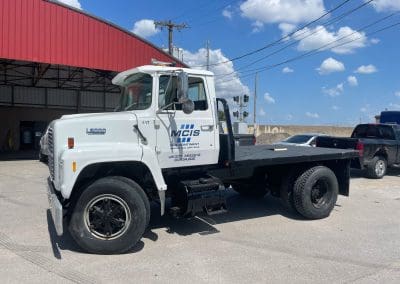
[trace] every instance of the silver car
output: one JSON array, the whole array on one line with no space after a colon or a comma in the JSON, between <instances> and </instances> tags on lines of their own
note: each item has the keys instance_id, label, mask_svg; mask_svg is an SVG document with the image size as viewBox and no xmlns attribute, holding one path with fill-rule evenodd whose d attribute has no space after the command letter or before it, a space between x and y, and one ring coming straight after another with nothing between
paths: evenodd
<instances>
[{"instance_id":1,"label":"silver car","mask_svg":"<svg viewBox=\"0 0 400 284\"><path fill-rule=\"evenodd\" d=\"M298 146L315 147L316 145L316 141L317 137L322 136L327 136L326 134L316 133L302 133L304 134L299 134L291 136L284 140L279 142L274 143L274 145L293 145Z\"/></svg>"}]
</instances>

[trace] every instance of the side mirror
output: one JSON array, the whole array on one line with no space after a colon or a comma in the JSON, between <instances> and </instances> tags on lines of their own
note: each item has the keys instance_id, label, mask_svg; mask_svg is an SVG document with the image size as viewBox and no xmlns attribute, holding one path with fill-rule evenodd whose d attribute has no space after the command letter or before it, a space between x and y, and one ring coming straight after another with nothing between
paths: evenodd
<instances>
[{"instance_id":1,"label":"side mirror","mask_svg":"<svg viewBox=\"0 0 400 284\"><path fill-rule=\"evenodd\" d=\"M194 102L191 100L187 98L186 100L182 102L182 111L186 114L191 114L194 110Z\"/></svg>"},{"instance_id":2,"label":"side mirror","mask_svg":"<svg viewBox=\"0 0 400 284\"><path fill-rule=\"evenodd\" d=\"M177 97L180 103L183 103L188 97L188 84L189 86L188 79L188 75L186 72L182 71L181 70L178 74L177 83L178 83L177 90Z\"/></svg>"},{"instance_id":3,"label":"side mirror","mask_svg":"<svg viewBox=\"0 0 400 284\"><path fill-rule=\"evenodd\" d=\"M182 105L182 109L185 114L191 114L194 110L194 102L188 98L189 82L187 73L183 71L182 71L178 73L178 78L177 94L178 100Z\"/></svg>"}]
</instances>

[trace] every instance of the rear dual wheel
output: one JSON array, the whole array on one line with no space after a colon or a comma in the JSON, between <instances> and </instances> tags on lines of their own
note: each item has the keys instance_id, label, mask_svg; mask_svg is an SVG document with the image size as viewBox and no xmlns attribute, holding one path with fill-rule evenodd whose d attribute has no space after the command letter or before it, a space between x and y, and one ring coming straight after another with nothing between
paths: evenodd
<instances>
[{"instance_id":1,"label":"rear dual wheel","mask_svg":"<svg viewBox=\"0 0 400 284\"><path fill-rule=\"evenodd\" d=\"M338 194L338 183L335 174L328 168L324 166L317 166L307 170L296 179L293 190L293 201L295 209L304 217L310 219L321 219L329 216L336 203Z\"/></svg>"}]
</instances>

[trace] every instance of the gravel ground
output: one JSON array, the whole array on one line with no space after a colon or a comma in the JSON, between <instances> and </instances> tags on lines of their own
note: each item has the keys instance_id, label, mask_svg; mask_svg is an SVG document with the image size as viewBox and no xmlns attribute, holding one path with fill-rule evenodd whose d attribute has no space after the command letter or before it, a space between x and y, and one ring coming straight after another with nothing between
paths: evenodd
<instances>
[{"instance_id":1,"label":"gravel ground","mask_svg":"<svg viewBox=\"0 0 400 284\"><path fill-rule=\"evenodd\" d=\"M139 244L129 253L123 255L103 256L82 253L68 235L61 238L57 237L49 215L46 192L46 179L48 171L45 165L35 161L0 162L0 271L1 283L47 283L55 281L59 283L88 283L165 282L184 283L190 281L197 283L242 283L291 282L308 283L312 282L337 283L400 283L400 170L393 171L382 180L368 180L355 173L351 181L351 194L349 198L339 197L337 205L329 218L316 221L307 221L286 211L275 198L267 197L261 200L251 200L245 199L232 192L228 200L229 212L217 216L178 220L158 216L159 208L153 204L150 229Z\"/></svg>"}]
</instances>

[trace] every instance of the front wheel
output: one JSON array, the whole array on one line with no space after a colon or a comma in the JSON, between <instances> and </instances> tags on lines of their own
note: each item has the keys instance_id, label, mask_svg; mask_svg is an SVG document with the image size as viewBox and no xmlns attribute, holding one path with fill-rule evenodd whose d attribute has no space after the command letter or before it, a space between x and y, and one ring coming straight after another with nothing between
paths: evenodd
<instances>
[{"instance_id":1,"label":"front wheel","mask_svg":"<svg viewBox=\"0 0 400 284\"><path fill-rule=\"evenodd\" d=\"M141 238L147 226L149 212L144 199L146 194L141 194L142 188L136 183L129 184L114 177L106 177L95 182L86 188L77 201L73 210L69 225L69 230L72 236L79 246L90 253L107 254L122 253L127 251L133 247Z\"/></svg>"},{"instance_id":2,"label":"front wheel","mask_svg":"<svg viewBox=\"0 0 400 284\"><path fill-rule=\"evenodd\" d=\"M321 219L329 216L336 203L338 194L338 183L335 174L328 168L324 166L317 166L307 170L297 178L294 186L293 197L294 204L296 209L300 214L309 219Z\"/></svg>"},{"instance_id":3,"label":"front wheel","mask_svg":"<svg viewBox=\"0 0 400 284\"><path fill-rule=\"evenodd\" d=\"M376 179L380 179L384 177L386 175L387 169L387 162L385 158L381 156L375 156L371 161L367 167L367 176L370 178Z\"/></svg>"}]
</instances>

